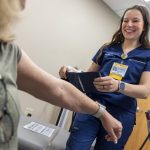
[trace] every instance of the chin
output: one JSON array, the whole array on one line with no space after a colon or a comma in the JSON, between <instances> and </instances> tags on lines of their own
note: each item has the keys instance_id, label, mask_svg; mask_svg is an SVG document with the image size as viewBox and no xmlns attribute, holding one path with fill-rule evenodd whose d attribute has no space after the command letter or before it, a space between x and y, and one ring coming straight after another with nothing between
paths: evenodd
<instances>
[{"instance_id":1,"label":"chin","mask_svg":"<svg viewBox=\"0 0 150 150\"><path fill-rule=\"evenodd\" d=\"M125 36L123 37L127 40L134 40L136 36L134 35L130 36Z\"/></svg>"}]
</instances>

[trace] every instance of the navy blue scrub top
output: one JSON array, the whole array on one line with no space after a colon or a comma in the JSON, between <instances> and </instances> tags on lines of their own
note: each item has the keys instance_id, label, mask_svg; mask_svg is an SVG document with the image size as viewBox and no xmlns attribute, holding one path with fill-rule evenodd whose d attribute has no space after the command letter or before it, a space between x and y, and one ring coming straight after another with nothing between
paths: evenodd
<instances>
[{"instance_id":1,"label":"navy blue scrub top","mask_svg":"<svg viewBox=\"0 0 150 150\"><path fill-rule=\"evenodd\" d=\"M122 48L120 44L113 44L115 45L105 47L101 53L100 57L99 58L97 62L97 56L99 55L100 51L98 51L92 60L100 66L100 71L102 76L108 76L110 72L112 66L114 62L121 63L128 66L128 68L125 74L125 75L122 79L124 82L132 84L139 84L140 78L143 72L146 71L150 71L150 49L144 48L141 46L134 49L128 53L128 57L126 59L122 59L121 56L123 52ZM95 99L102 99L107 101L127 110L128 111L134 113L136 112L137 104L136 98L133 98L125 95L121 93L116 92L108 93L101 92L97 95L91 95L92 99L95 96Z\"/></svg>"}]
</instances>

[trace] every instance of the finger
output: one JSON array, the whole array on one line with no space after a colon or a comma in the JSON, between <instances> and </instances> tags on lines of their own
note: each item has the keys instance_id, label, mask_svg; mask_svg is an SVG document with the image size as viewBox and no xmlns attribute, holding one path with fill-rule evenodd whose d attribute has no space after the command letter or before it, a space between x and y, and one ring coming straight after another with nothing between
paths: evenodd
<instances>
[{"instance_id":1,"label":"finger","mask_svg":"<svg viewBox=\"0 0 150 150\"><path fill-rule=\"evenodd\" d=\"M116 145L117 143L117 139L115 142L114 141L114 140L110 135L106 135L105 138L108 142L110 141L114 142Z\"/></svg>"},{"instance_id":2,"label":"finger","mask_svg":"<svg viewBox=\"0 0 150 150\"><path fill-rule=\"evenodd\" d=\"M94 83L95 88L98 89L103 90L104 88L104 86L102 85L95 85Z\"/></svg>"},{"instance_id":3,"label":"finger","mask_svg":"<svg viewBox=\"0 0 150 150\"><path fill-rule=\"evenodd\" d=\"M108 141L113 141L113 139L108 135L104 138Z\"/></svg>"},{"instance_id":4,"label":"finger","mask_svg":"<svg viewBox=\"0 0 150 150\"><path fill-rule=\"evenodd\" d=\"M113 79L109 77L111 76L106 76L104 77L99 77L94 79L94 81L98 82L99 81L107 81Z\"/></svg>"},{"instance_id":5,"label":"finger","mask_svg":"<svg viewBox=\"0 0 150 150\"><path fill-rule=\"evenodd\" d=\"M113 129L112 131L108 133L110 137L115 144L117 143L117 137Z\"/></svg>"},{"instance_id":6,"label":"finger","mask_svg":"<svg viewBox=\"0 0 150 150\"><path fill-rule=\"evenodd\" d=\"M93 84L98 86L99 85L109 86L113 85L112 81L101 81L95 82L94 80Z\"/></svg>"},{"instance_id":7,"label":"finger","mask_svg":"<svg viewBox=\"0 0 150 150\"><path fill-rule=\"evenodd\" d=\"M106 134L108 135L105 135L105 139L108 141L110 140L110 135Z\"/></svg>"},{"instance_id":8,"label":"finger","mask_svg":"<svg viewBox=\"0 0 150 150\"><path fill-rule=\"evenodd\" d=\"M116 134L118 138L119 140L122 134L122 132L120 132Z\"/></svg>"},{"instance_id":9,"label":"finger","mask_svg":"<svg viewBox=\"0 0 150 150\"><path fill-rule=\"evenodd\" d=\"M71 66L67 66L66 69L67 72L71 72L72 71L72 67Z\"/></svg>"},{"instance_id":10,"label":"finger","mask_svg":"<svg viewBox=\"0 0 150 150\"><path fill-rule=\"evenodd\" d=\"M103 80L101 78L103 77L97 77L99 78L95 78L94 81L95 82L99 82Z\"/></svg>"},{"instance_id":11,"label":"finger","mask_svg":"<svg viewBox=\"0 0 150 150\"><path fill-rule=\"evenodd\" d=\"M97 90L97 91L104 92L111 92L111 88L108 88L104 86L96 86L94 85Z\"/></svg>"},{"instance_id":12,"label":"finger","mask_svg":"<svg viewBox=\"0 0 150 150\"><path fill-rule=\"evenodd\" d=\"M59 75L61 79L62 77L62 66L59 71Z\"/></svg>"},{"instance_id":13,"label":"finger","mask_svg":"<svg viewBox=\"0 0 150 150\"><path fill-rule=\"evenodd\" d=\"M59 69L59 74L61 78L65 78L66 80L66 66L62 66L60 70Z\"/></svg>"},{"instance_id":14,"label":"finger","mask_svg":"<svg viewBox=\"0 0 150 150\"><path fill-rule=\"evenodd\" d=\"M95 85L97 86L94 85L97 90L97 91L101 91L102 92L106 91L106 88L105 90L103 85Z\"/></svg>"},{"instance_id":15,"label":"finger","mask_svg":"<svg viewBox=\"0 0 150 150\"><path fill-rule=\"evenodd\" d=\"M118 139L121 137L122 133L122 131L120 130L116 131L115 132L115 133Z\"/></svg>"},{"instance_id":16,"label":"finger","mask_svg":"<svg viewBox=\"0 0 150 150\"><path fill-rule=\"evenodd\" d=\"M71 66L67 66L67 72L80 72L80 71Z\"/></svg>"}]
</instances>

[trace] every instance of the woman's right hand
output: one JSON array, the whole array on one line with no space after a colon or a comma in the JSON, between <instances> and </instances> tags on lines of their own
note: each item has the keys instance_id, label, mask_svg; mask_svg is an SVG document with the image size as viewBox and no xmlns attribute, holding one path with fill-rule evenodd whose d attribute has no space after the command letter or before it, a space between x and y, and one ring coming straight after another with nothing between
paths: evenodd
<instances>
[{"instance_id":1,"label":"woman's right hand","mask_svg":"<svg viewBox=\"0 0 150 150\"><path fill-rule=\"evenodd\" d=\"M62 66L59 71L59 74L60 78L64 79L68 78L66 76L66 72L78 72L80 71L71 66Z\"/></svg>"}]
</instances>

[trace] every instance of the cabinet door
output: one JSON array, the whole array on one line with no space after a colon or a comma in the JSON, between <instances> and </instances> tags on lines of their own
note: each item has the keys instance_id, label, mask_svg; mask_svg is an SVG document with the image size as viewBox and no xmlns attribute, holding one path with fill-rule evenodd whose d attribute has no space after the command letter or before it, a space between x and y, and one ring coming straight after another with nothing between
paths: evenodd
<instances>
[{"instance_id":1,"label":"cabinet door","mask_svg":"<svg viewBox=\"0 0 150 150\"><path fill-rule=\"evenodd\" d=\"M147 120L145 114L146 111L149 110L150 110L150 96L149 98L145 100L141 99L138 100L138 104L139 110L136 114L136 125L135 125L132 133L126 145L124 150L139 150L140 147L147 136L148 135ZM142 150L150 150L150 140L148 140L145 144Z\"/></svg>"}]
</instances>

